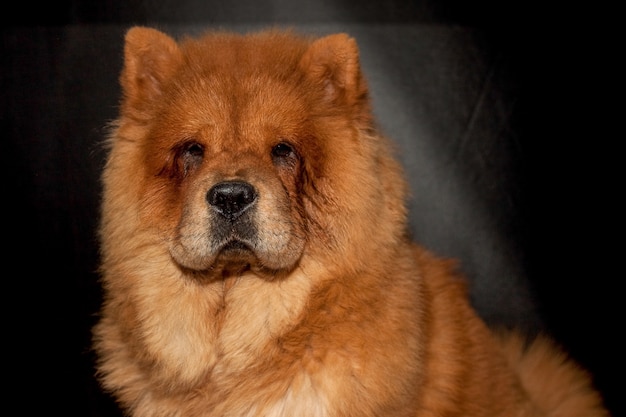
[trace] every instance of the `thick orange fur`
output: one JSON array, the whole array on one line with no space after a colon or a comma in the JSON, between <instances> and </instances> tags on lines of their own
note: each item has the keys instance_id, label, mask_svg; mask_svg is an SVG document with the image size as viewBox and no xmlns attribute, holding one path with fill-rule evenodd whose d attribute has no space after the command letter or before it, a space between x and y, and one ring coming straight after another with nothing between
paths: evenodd
<instances>
[{"instance_id":1,"label":"thick orange fur","mask_svg":"<svg viewBox=\"0 0 626 417\"><path fill-rule=\"evenodd\" d=\"M452 262L439 259L409 241L406 234L405 181L389 142L375 131L355 41L344 34L314 40L275 30L246 36L218 32L179 42L151 28L132 28L126 36L121 113L110 142L110 155L103 175L104 191L101 227L103 285L106 293L101 320L94 330L99 375L103 385L132 417L201 416L334 416L518 416L607 416L586 375L543 339L527 346L522 337L493 335L469 306L464 285Z\"/></svg>"}]
</instances>

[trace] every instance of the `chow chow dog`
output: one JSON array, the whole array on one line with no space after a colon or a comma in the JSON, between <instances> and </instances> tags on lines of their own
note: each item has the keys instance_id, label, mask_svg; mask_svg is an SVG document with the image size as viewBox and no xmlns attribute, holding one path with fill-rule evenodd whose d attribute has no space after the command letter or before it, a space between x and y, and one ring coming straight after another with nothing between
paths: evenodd
<instances>
[{"instance_id":1,"label":"chow chow dog","mask_svg":"<svg viewBox=\"0 0 626 417\"><path fill-rule=\"evenodd\" d=\"M406 183L390 142L377 131L355 40L343 33L313 39L290 31L271 30L248 34L217 32L178 41L154 28L134 27L126 33L120 115L112 129L103 180L102 215L100 229L104 302L94 336L98 374L103 386L131 417L265 416L272 417L461 416L465 417L606 416L600 396L594 391L587 375L543 337L530 342L518 335L491 332L470 306L464 282L453 261L438 258L409 239L407 231Z\"/></svg>"}]
</instances>

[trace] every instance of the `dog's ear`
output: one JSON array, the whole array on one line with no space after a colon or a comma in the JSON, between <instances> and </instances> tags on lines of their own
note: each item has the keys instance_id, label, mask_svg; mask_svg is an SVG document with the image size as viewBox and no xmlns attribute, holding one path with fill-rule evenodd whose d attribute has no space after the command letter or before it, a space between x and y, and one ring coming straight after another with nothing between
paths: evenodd
<instances>
[{"instance_id":1,"label":"dog's ear","mask_svg":"<svg viewBox=\"0 0 626 417\"><path fill-rule=\"evenodd\" d=\"M127 33L125 38L124 59L124 67L120 79L126 106L131 109L142 110L146 104L151 103L161 95L167 78L171 76L178 66L181 60L181 54L177 44L173 39L158 30L142 27L133 27Z\"/></svg>"},{"instance_id":2,"label":"dog's ear","mask_svg":"<svg viewBox=\"0 0 626 417\"><path fill-rule=\"evenodd\" d=\"M354 39L345 34L335 34L318 39L313 42L300 60L300 67L307 77L320 87L324 92L326 97L336 102L342 102L348 105L354 105L366 91L366 87L361 74L358 47Z\"/></svg>"}]
</instances>

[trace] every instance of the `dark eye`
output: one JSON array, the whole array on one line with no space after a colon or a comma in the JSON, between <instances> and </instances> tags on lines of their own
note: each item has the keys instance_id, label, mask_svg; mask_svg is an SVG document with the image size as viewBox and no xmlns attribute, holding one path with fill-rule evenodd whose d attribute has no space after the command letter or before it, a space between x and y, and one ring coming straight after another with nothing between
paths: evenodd
<instances>
[{"instance_id":1,"label":"dark eye","mask_svg":"<svg viewBox=\"0 0 626 417\"><path fill-rule=\"evenodd\" d=\"M201 144L194 142L190 142L192 143L188 143L185 147L185 151L186 155L192 158L196 158L198 157L202 158L204 153L204 148Z\"/></svg>"},{"instance_id":2,"label":"dark eye","mask_svg":"<svg viewBox=\"0 0 626 417\"><path fill-rule=\"evenodd\" d=\"M187 142L180 147L178 154L178 167L181 173L184 175L188 174L190 171L198 167L202 162L204 155L204 146L196 142Z\"/></svg>"},{"instance_id":3,"label":"dark eye","mask_svg":"<svg viewBox=\"0 0 626 417\"><path fill-rule=\"evenodd\" d=\"M295 160L296 154L293 147L289 144L285 142L280 142L272 148L271 154L273 159L275 163L280 163Z\"/></svg>"}]
</instances>

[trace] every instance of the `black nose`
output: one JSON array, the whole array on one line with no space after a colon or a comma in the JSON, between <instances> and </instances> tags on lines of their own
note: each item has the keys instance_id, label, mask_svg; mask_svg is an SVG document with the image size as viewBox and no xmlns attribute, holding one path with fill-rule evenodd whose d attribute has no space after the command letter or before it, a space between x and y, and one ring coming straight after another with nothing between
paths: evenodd
<instances>
[{"instance_id":1,"label":"black nose","mask_svg":"<svg viewBox=\"0 0 626 417\"><path fill-rule=\"evenodd\" d=\"M214 185L207 193L206 198L211 207L223 216L232 221L236 219L244 213L252 205L256 198L256 191L250 184L240 181L225 181Z\"/></svg>"}]
</instances>

